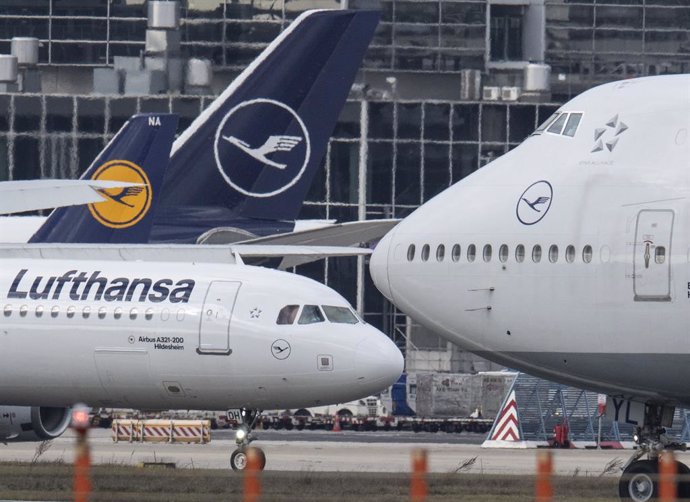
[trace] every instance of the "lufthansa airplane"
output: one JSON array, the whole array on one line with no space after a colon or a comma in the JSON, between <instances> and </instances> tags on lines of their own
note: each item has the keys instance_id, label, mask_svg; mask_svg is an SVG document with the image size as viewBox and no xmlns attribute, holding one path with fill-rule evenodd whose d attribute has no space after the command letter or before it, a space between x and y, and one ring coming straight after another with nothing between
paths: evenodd
<instances>
[{"instance_id":1,"label":"lufthansa airplane","mask_svg":"<svg viewBox=\"0 0 690 502\"><path fill-rule=\"evenodd\" d=\"M379 243L371 260L371 272L378 289L407 314L444 337L493 361L559 382L608 394L615 399L616 418L637 424L638 451L625 467L620 486L621 497L644 501L655 494L658 452L673 447L663 433L672 420L675 405L690 406L690 184L690 74L633 79L595 87L565 104L518 147L436 196L408 217Z\"/></svg>"},{"instance_id":2,"label":"lufthansa airplane","mask_svg":"<svg viewBox=\"0 0 690 502\"><path fill-rule=\"evenodd\" d=\"M275 39L180 136L174 143L162 190L156 195L159 199L149 243L202 243L227 244L241 241L262 244L350 245L378 239L397 222L390 220L375 220L339 223L319 220L297 220L302 204L327 149L328 141L379 19L379 12L332 10L305 12ZM60 242L65 237L60 229L43 229L35 234L43 218L0 218L0 241L18 243L25 242L33 236L32 242Z\"/></svg>"}]
</instances>

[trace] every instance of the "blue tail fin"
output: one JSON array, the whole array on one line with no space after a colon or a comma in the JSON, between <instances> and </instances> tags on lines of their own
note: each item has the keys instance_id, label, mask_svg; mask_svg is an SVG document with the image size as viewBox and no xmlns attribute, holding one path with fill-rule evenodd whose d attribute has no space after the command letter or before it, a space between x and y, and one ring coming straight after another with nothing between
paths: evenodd
<instances>
[{"instance_id":1,"label":"blue tail fin","mask_svg":"<svg viewBox=\"0 0 690 502\"><path fill-rule=\"evenodd\" d=\"M178 123L178 116L170 114L144 114L133 116L121 129L91 165L81 178L102 181L108 180L133 183L125 188L98 189L105 201L85 206L75 206L55 209L29 242L36 243L144 243L148 241L153 221L154 210L159 198L164 174L168 165L170 151Z\"/></svg>"},{"instance_id":2,"label":"blue tail fin","mask_svg":"<svg viewBox=\"0 0 690 502\"><path fill-rule=\"evenodd\" d=\"M275 220L296 220L316 171L327 148L327 144L379 19L380 12L365 11L327 10L305 12L268 47L191 125L174 143L159 213L166 223L174 224L176 217L193 214L200 218L219 209L223 218L249 218ZM154 231L158 231L158 215Z\"/></svg>"}]
</instances>

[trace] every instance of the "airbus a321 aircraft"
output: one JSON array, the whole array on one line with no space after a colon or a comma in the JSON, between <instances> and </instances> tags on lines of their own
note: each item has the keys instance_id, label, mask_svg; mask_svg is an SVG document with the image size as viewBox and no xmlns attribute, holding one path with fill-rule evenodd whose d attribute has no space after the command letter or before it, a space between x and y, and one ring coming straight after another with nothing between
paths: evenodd
<instances>
[{"instance_id":1,"label":"airbus a321 aircraft","mask_svg":"<svg viewBox=\"0 0 690 502\"><path fill-rule=\"evenodd\" d=\"M139 409L246 409L247 421L231 459L232 468L241 469L245 466L247 444L253 439L249 433L262 409L298 408L357 399L381 390L398 379L404 365L401 353L388 337L360 319L346 301L330 288L295 274L244 265L144 262L138 261L8 258L3 254L0 271L0 404L26 407L8 417L0 407L0 431L5 440L37 440L55 437L64 431L69 421L69 406L80 401L95 407L123 407Z\"/></svg>"},{"instance_id":2,"label":"airbus a321 aircraft","mask_svg":"<svg viewBox=\"0 0 690 502\"><path fill-rule=\"evenodd\" d=\"M371 260L371 273L379 290L406 313L448 339L487 358L542 377L633 401L626 418L638 424L638 451L625 468L620 487L621 497L646 501L656 493L655 475L659 450L677 447L663 436L663 427L670 426L675 405L690 405L690 127L690 74L626 80L597 87L566 103L523 144L438 195L409 216L380 242Z\"/></svg>"}]
</instances>

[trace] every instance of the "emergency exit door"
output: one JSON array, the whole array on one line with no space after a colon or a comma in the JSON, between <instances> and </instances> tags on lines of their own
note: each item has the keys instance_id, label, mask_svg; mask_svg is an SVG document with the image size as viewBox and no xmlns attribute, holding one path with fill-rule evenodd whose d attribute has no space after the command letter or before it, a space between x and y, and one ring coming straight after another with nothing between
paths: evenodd
<instances>
[{"instance_id":1,"label":"emergency exit door","mask_svg":"<svg viewBox=\"0 0 690 502\"><path fill-rule=\"evenodd\" d=\"M230 354L229 339L232 315L237 296L242 282L215 281L210 284L205 300L201 317L198 352L202 354Z\"/></svg>"},{"instance_id":2,"label":"emergency exit door","mask_svg":"<svg viewBox=\"0 0 690 502\"><path fill-rule=\"evenodd\" d=\"M634 273L633 277L634 297L635 301L671 301L671 249L674 214L673 210L643 210L638 213L636 228L635 246L633 260Z\"/></svg>"}]
</instances>

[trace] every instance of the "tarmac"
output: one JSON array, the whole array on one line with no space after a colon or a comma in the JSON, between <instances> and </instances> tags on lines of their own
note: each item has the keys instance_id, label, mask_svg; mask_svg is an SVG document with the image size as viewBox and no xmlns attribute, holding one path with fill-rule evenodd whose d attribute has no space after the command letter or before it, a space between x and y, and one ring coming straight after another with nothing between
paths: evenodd
<instances>
[{"instance_id":1,"label":"tarmac","mask_svg":"<svg viewBox=\"0 0 690 502\"><path fill-rule=\"evenodd\" d=\"M484 449L478 444L427 442L401 442L399 437L391 436L390 442L367 441L367 433L359 432L341 436L339 432L330 432L327 441L305 431L297 433L277 431L270 434L258 433L271 439L255 441L252 445L263 449L267 457L266 470L287 471L395 472L406 472L410 470L411 452L419 447L428 450L430 472L454 472L462 465L469 464L461 471L482 474L505 474L530 475L535 473L537 449ZM93 429L90 435L92 461L97 464L137 465L146 462L174 462L178 468L196 468L229 469L229 456L235 448L234 440L227 439L214 439L208 444L185 444L113 442L108 429ZM614 462L622 465L633 452L629 450L607 450L572 449L568 450L553 450L555 475L581 475L598 476L607 471L607 466ZM75 439L69 431L55 441L39 460L72 462ZM37 443L10 443L0 446L0 461L31 461L35 454ZM686 463L690 460L690 454L680 453L677 459ZM611 469L610 475L620 475L620 469ZM302 435L303 440L293 439Z\"/></svg>"}]
</instances>

